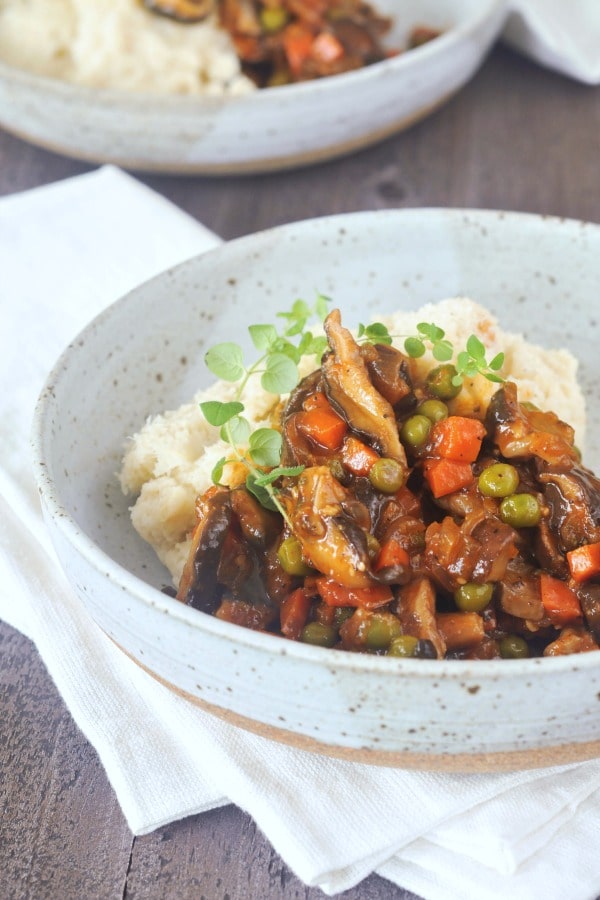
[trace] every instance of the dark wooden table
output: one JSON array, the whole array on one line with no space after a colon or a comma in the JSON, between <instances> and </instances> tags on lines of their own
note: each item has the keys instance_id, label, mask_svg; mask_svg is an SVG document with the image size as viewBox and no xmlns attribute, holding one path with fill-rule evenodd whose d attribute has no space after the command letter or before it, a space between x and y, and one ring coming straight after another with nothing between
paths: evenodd
<instances>
[{"instance_id":1,"label":"dark wooden table","mask_svg":"<svg viewBox=\"0 0 600 900\"><path fill-rule=\"evenodd\" d=\"M531 211L600 222L600 92L544 70L499 47L465 89L437 113L410 130L351 157L294 172L252 177L211 179L138 176L226 239L282 223L328 213L392 207L452 206ZM0 622L0 897L48 900L162 898L260 900L325 897L319 890L306 888L281 861L247 815L232 806L172 824L144 837L133 838L94 750L79 733L30 641ZM0 195L27 189L90 170L91 166L44 152L0 132ZM374 875L344 895L345 900L409 900L412 895Z\"/></svg>"}]
</instances>

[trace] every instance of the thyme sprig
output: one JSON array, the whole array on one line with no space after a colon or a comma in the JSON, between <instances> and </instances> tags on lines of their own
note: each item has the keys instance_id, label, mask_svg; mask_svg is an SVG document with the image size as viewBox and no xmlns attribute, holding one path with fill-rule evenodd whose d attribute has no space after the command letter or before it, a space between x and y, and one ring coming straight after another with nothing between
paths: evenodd
<instances>
[{"instance_id":1,"label":"thyme sprig","mask_svg":"<svg viewBox=\"0 0 600 900\"><path fill-rule=\"evenodd\" d=\"M221 380L238 384L233 399L226 402L211 400L199 404L203 414L208 423L220 428L220 436L231 448L232 454L219 460L213 468L212 479L214 484L220 484L226 463L232 458L247 467L246 487L265 507L279 511L287 522L287 516L278 498L275 482L282 477L294 477L301 473L303 466L286 467L281 465L282 436L276 428L263 427L253 430L244 413L243 394L250 380L256 376L265 391L275 394L285 394L293 390L299 379L299 362L305 356L321 357L327 346L326 337L314 334L306 327L313 318L323 321L328 311L329 298L319 292L312 307L303 300L296 300L289 311L277 313L286 322L279 331L273 324L251 324L248 329L251 340L260 355L253 363L246 365L243 351L239 344L231 342L220 343L209 349L205 356L205 362L209 370Z\"/></svg>"}]
</instances>

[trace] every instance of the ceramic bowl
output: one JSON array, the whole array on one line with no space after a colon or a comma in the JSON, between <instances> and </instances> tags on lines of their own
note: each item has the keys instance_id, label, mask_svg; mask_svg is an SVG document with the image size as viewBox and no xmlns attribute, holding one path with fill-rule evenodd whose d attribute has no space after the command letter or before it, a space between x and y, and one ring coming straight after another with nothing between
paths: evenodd
<instances>
[{"instance_id":1,"label":"ceramic bowl","mask_svg":"<svg viewBox=\"0 0 600 900\"><path fill-rule=\"evenodd\" d=\"M236 724L307 749L373 763L435 769L474 770L529 767L595 756L600 750L600 653L510 661L451 661L405 660L349 653L301 644L227 623L187 607L160 592L169 576L133 529L116 477L125 441L150 414L176 407L212 381L202 362L206 346L231 338L243 342L247 323L271 320L277 310L298 297L312 297L316 288L332 297L351 325L377 314L461 294L478 300L498 316L502 325L548 347L567 346L580 358L582 386L589 402L587 458L591 467L600 467L600 405L597 398L597 289L600 282L600 226L514 213L422 209L358 213L297 223L233 241L164 273L116 302L88 326L58 360L38 403L34 431L35 468L44 513L60 560L78 596L98 624L129 656L174 690Z\"/></svg>"},{"instance_id":2,"label":"ceramic bowl","mask_svg":"<svg viewBox=\"0 0 600 900\"><path fill-rule=\"evenodd\" d=\"M161 97L86 88L21 71L0 62L0 126L33 143L63 154L98 162L111 162L131 169L179 173L214 174L257 172L309 164L357 150L411 125L444 103L474 74L501 29L505 14L505 0L409 0L403 3L400 17L395 0L379 0L377 8L397 19L389 40L390 46L404 46L408 32L415 24L426 24L445 30L443 35L428 45L355 72L306 83L263 90L240 98L216 99L175 96Z\"/></svg>"}]
</instances>

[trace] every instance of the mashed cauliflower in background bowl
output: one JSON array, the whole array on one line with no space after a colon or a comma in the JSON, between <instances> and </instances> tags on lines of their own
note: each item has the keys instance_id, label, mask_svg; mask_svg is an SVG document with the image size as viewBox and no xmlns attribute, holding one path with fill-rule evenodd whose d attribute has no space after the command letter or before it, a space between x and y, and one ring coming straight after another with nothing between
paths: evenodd
<instances>
[{"instance_id":1,"label":"mashed cauliflower in background bowl","mask_svg":"<svg viewBox=\"0 0 600 900\"><path fill-rule=\"evenodd\" d=\"M239 340L254 359L245 325L270 321L299 296L311 301L316 289L333 298L348 325L401 311L407 312L446 295L476 297L505 330L547 349L561 346L579 361L578 377L587 405L584 462L600 470L600 406L597 395L597 291L600 280L600 226L516 213L419 209L350 214L297 223L233 241L159 276L121 299L92 322L57 361L38 404L33 436L35 469L45 517L58 555L74 591L102 630L143 667L191 701L237 724L306 749L379 764L469 771L533 767L600 755L600 653L504 661L395 659L339 652L283 639L224 622L182 604L160 591L172 576L134 529L119 479L125 443L148 417L185 404L213 381L202 360L208 347L225 340ZM561 356L549 379L572 384L572 361ZM523 346L524 360L537 373L540 360Z\"/></svg>"},{"instance_id":2,"label":"mashed cauliflower in background bowl","mask_svg":"<svg viewBox=\"0 0 600 900\"><path fill-rule=\"evenodd\" d=\"M359 70L319 80L256 91L242 73L227 36L217 30L214 19L194 25L181 24L147 12L136 0L0 0L0 125L34 143L71 156L147 170L210 174L265 171L320 161L371 144L419 120L443 103L475 73L503 25L507 0L377 0L377 9L395 19L389 46L404 46L411 27L423 23L445 32L429 44Z\"/></svg>"},{"instance_id":3,"label":"mashed cauliflower in background bowl","mask_svg":"<svg viewBox=\"0 0 600 900\"><path fill-rule=\"evenodd\" d=\"M0 59L9 65L37 74L97 89L115 88L130 92L218 96L239 95L253 90L253 84L241 73L239 62L228 37L218 26L214 16L200 23L184 25L149 12L136 0L3 0L0 4Z\"/></svg>"}]
</instances>

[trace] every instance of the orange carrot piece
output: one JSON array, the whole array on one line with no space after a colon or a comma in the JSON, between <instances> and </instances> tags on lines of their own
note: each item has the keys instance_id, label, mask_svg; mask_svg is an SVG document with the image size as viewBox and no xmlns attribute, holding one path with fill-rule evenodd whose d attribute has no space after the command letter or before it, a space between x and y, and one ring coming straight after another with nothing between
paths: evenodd
<instances>
[{"instance_id":1,"label":"orange carrot piece","mask_svg":"<svg viewBox=\"0 0 600 900\"><path fill-rule=\"evenodd\" d=\"M316 409L321 409L333 412L333 409L325 394L321 391L316 391L307 397L303 403L303 410L308 411Z\"/></svg>"},{"instance_id":2,"label":"orange carrot piece","mask_svg":"<svg viewBox=\"0 0 600 900\"><path fill-rule=\"evenodd\" d=\"M344 466L353 474L359 476L367 476L375 462L380 458L377 452L353 436L348 436L344 442L341 455Z\"/></svg>"},{"instance_id":3,"label":"orange carrot piece","mask_svg":"<svg viewBox=\"0 0 600 900\"><path fill-rule=\"evenodd\" d=\"M283 44L284 50L290 70L296 76L300 74L303 64L309 56L314 42L314 37L310 30L296 23L292 23L286 27L283 33Z\"/></svg>"},{"instance_id":4,"label":"orange carrot piece","mask_svg":"<svg viewBox=\"0 0 600 900\"><path fill-rule=\"evenodd\" d=\"M410 558L408 552L401 546L397 540L392 538L383 544L373 566L374 571L377 572L385 568L400 566L410 566Z\"/></svg>"},{"instance_id":5,"label":"orange carrot piece","mask_svg":"<svg viewBox=\"0 0 600 900\"><path fill-rule=\"evenodd\" d=\"M332 579L324 576L316 579L317 589L323 601L330 606L339 607L358 607L366 609L374 609L387 604L394 598L391 589L385 585L374 584L372 587L360 589L350 588L339 584Z\"/></svg>"},{"instance_id":6,"label":"orange carrot piece","mask_svg":"<svg viewBox=\"0 0 600 900\"><path fill-rule=\"evenodd\" d=\"M303 588L298 588L288 595L281 604L280 611L280 625L282 633L288 638L295 640L299 639L302 630L306 624L311 604L311 598Z\"/></svg>"},{"instance_id":7,"label":"orange carrot piece","mask_svg":"<svg viewBox=\"0 0 600 900\"><path fill-rule=\"evenodd\" d=\"M451 416L435 424L431 432L431 439L434 454L443 458L459 462L473 462L477 459L483 438L486 434L485 426L478 419L460 416Z\"/></svg>"},{"instance_id":8,"label":"orange carrot piece","mask_svg":"<svg viewBox=\"0 0 600 900\"><path fill-rule=\"evenodd\" d=\"M582 620L582 610L580 602L576 594L565 582L546 574L542 572L540 579L541 599L547 616L554 625L561 626Z\"/></svg>"},{"instance_id":9,"label":"orange carrot piece","mask_svg":"<svg viewBox=\"0 0 600 900\"><path fill-rule=\"evenodd\" d=\"M478 613L472 612L453 612L436 614L436 624L446 644L448 650L465 649L476 645L485 639L484 621Z\"/></svg>"},{"instance_id":10,"label":"orange carrot piece","mask_svg":"<svg viewBox=\"0 0 600 900\"><path fill-rule=\"evenodd\" d=\"M600 573L600 542L590 543L570 551L566 554L568 564L571 575L575 581L582 582L594 577Z\"/></svg>"},{"instance_id":11,"label":"orange carrot piece","mask_svg":"<svg viewBox=\"0 0 600 900\"><path fill-rule=\"evenodd\" d=\"M439 498L469 486L473 482L474 478L470 464L446 459L427 459L424 463L424 474L434 497Z\"/></svg>"},{"instance_id":12,"label":"orange carrot piece","mask_svg":"<svg viewBox=\"0 0 600 900\"><path fill-rule=\"evenodd\" d=\"M296 418L297 427L312 440L329 450L337 450L341 445L347 430L347 423L330 408L322 409L318 408L297 413Z\"/></svg>"},{"instance_id":13,"label":"orange carrot piece","mask_svg":"<svg viewBox=\"0 0 600 900\"><path fill-rule=\"evenodd\" d=\"M344 56L344 48L340 41L331 32L321 32L314 40L311 50L311 54L312 58L319 62L326 63L334 62Z\"/></svg>"}]
</instances>

